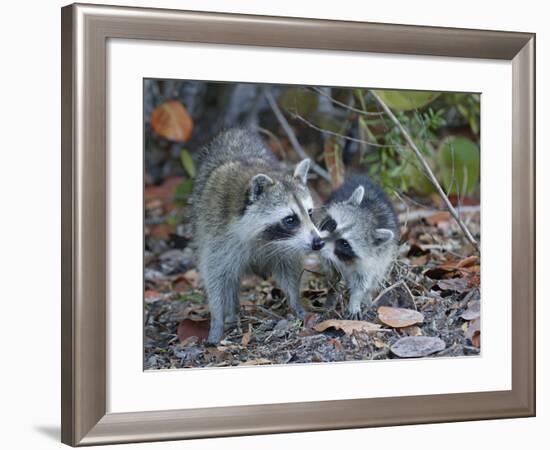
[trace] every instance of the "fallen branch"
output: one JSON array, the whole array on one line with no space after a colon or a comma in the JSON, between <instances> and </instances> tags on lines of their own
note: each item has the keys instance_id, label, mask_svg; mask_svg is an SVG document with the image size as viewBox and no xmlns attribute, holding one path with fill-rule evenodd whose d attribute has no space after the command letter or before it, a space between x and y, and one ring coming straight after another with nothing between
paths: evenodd
<instances>
[{"instance_id":1,"label":"fallen branch","mask_svg":"<svg viewBox=\"0 0 550 450\"><path fill-rule=\"evenodd\" d=\"M330 174L324 169L316 163L313 159L308 156L299 143L294 132L290 126L277 104L273 96L269 90L265 90L265 95L266 99L280 124L284 130L293 148L300 158L305 159L310 159L310 168L329 183L331 180Z\"/></svg>"},{"instance_id":2,"label":"fallen branch","mask_svg":"<svg viewBox=\"0 0 550 450\"><path fill-rule=\"evenodd\" d=\"M461 219L455 208L453 206L437 180L427 162L412 139L407 131L395 116L388 106L385 103L373 90L369 91L395 125L397 126L409 146L417 156L429 180L433 184L448 210L459 226L472 246L479 252L479 246L477 242Z\"/></svg>"},{"instance_id":3,"label":"fallen branch","mask_svg":"<svg viewBox=\"0 0 550 450\"><path fill-rule=\"evenodd\" d=\"M398 218L400 223L412 222L426 218L428 218L434 215L442 212L442 210L434 209L426 209L422 210L409 211L399 214ZM458 214L471 213L475 213L480 212L480 206L474 205L476 206L464 206L455 208Z\"/></svg>"}]
</instances>

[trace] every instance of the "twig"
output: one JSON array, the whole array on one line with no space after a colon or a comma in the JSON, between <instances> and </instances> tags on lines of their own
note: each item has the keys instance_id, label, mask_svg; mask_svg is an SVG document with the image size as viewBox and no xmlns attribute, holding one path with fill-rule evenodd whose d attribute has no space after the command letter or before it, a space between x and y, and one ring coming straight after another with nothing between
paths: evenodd
<instances>
[{"instance_id":1,"label":"twig","mask_svg":"<svg viewBox=\"0 0 550 450\"><path fill-rule=\"evenodd\" d=\"M406 130L398 120L390 109L374 91L370 91L371 94L380 105L392 121L398 128L408 144L419 160L427 176L438 192L444 203L472 246L479 252L479 245L463 222L455 209L449 200L433 173L427 162Z\"/></svg>"},{"instance_id":2,"label":"twig","mask_svg":"<svg viewBox=\"0 0 550 450\"><path fill-rule=\"evenodd\" d=\"M277 119L287 135L293 148L300 158L304 159L309 158L310 160L311 169L324 179L330 182L331 178L329 173L315 162L313 159L308 157L308 156L299 143L294 132L290 126L277 104L273 96L269 90L266 90L265 95L266 98Z\"/></svg>"},{"instance_id":3,"label":"twig","mask_svg":"<svg viewBox=\"0 0 550 450\"><path fill-rule=\"evenodd\" d=\"M285 150L279 138L273 133L269 130L259 126L256 126L256 129L261 133L263 133L274 140L276 143L283 158L283 160L286 160L287 158Z\"/></svg>"},{"instance_id":4,"label":"twig","mask_svg":"<svg viewBox=\"0 0 550 450\"><path fill-rule=\"evenodd\" d=\"M309 127L317 131L340 138L346 140L359 143L368 145L373 147L382 148L391 148L396 147L396 145L390 144L380 144L349 136L344 135L330 130L319 127L315 125L300 115L296 113L291 113L293 118L298 120L302 122Z\"/></svg>"},{"instance_id":5,"label":"twig","mask_svg":"<svg viewBox=\"0 0 550 450\"><path fill-rule=\"evenodd\" d=\"M320 89L315 87L309 88L317 93L323 96L328 98L331 102L346 109L357 113L361 115L368 116L376 116L378 117L383 114L380 112L371 112L356 108L345 103L339 101L335 99L331 96L327 94Z\"/></svg>"}]
</instances>

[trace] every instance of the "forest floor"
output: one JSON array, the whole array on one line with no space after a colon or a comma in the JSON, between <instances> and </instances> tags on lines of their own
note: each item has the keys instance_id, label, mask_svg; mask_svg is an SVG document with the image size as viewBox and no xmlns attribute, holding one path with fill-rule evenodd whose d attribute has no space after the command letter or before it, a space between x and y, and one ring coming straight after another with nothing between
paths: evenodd
<instances>
[{"instance_id":1,"label":"forest floor","mask_svg":"<svg viewBox=\"0 0 550 450\"><path fill-rule=\"evenodd\" d=\"M372 306L363 310L363 321L343 321L347 293L343 287L336 310L328 312L323 308L328 288L314 257L309 258L302 279L302 303L307 312L304 322L294 318L282 293L271 281L252 277L243 280L240 295L241 310L240 327L228 331L218 346L204 345L209 325L209 312L191 245L191 231L188 208L173 203L174 191L181 182L180 178L170 177L161 186L145 186L145 224L144 369L161 369L269 364L306 363L417 357L467 356L480 354L480 262L449 213L437 209L437 202L432 202L434 210L396 204L402 226L402 232L399 256ZM479 236L479 207L465 206L460 214L475 235Z\"/></svg>"}]
</instances>

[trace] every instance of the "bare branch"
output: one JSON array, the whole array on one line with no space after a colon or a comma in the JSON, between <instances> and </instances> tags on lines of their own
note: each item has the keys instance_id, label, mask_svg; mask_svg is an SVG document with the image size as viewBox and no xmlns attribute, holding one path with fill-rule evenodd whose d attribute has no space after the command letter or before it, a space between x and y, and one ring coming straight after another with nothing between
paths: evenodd
<instances>
[{"instance_id":1,"label":"bare branch","mask_svg":"<svg viewBox=\"0 0 550 450\"><path fill-rule=\"evenodd\" d=\"M378 112L373 112L365 111L361 109L353 107L343 102L341 102L333 98L332 96L328 95L320 89L315 87L310 88L317 93L326 97L333 103L346 109L357 113L361 115L368 116L374 116L379 117L384 113Z\"/></svg>"},{"instance_id":2,"label":"bare branch","mask_svg":"<svg viewBox=\"0 0 550 450\"><path fill-rule=\"evenodd\" d=\"M407 131L398 120L390 109L374 91L370 91L371 94L398 128L409 146L414 152L421 163L422 167L429 179L436 189L450 213L457 223L465 235L467 239L479 253L479 245L465 224L464 224L456 210L451 203L433 173L427 162Z\"/></svg>"},{"instance_id":3,"label":"bare branch","mask_svg":"<svg viewBox=\"0 0 550 450\"><path fill-rule=\"evenodd\" d=\"M301 159L309 158L311 169L324 179L330 182L331 178L329 173L315 162L313 159L308 156L299 143L294 132L290 126L277 104L272 94L268 89L265 92L266 101L267 100L277 119L287 135L292 146Z\"/></svg>"},{"instance_id":4,"label":"bare branch","mask_svg":"<svg viewBox=\"0 0 550 450\"><path fill-rule=\"evenodd\" d=\"M346 140L353 142L361 143L375 147L382 148L391 148L396 147L396 145L390 144L380 144L372 142L357 138L350 137L327 129L321 128L315 125L300 115L296 113L291 113L292 117L302 122L311 128L317 131Z\"/></svg>"}]
</instances>

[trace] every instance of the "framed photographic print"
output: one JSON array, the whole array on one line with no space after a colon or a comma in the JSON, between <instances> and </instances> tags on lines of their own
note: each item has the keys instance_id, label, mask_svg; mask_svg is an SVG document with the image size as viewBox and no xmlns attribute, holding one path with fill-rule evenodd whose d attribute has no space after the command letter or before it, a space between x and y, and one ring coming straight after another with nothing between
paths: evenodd
<instances>
[{"instance_id":1,"label":"framed photographic print","mask_svg":"<svg viewBox=\"0 0 550 450\"><path fill-rule=\"evenodd\" d=\"M62 439L69 446L336 429L527 416L535 415L534 44L534 34L73 4L62 10Z\"/></svg>"}]
</instances>

